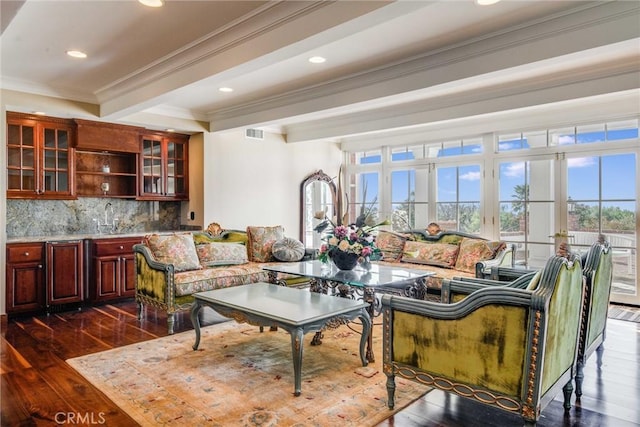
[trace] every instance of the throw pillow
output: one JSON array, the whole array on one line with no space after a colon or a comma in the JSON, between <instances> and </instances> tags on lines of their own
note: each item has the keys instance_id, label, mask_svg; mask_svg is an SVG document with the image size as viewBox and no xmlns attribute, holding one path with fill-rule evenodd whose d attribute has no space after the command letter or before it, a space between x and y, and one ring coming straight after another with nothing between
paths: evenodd
<instances>
[{"instance_id":1,"label":"throw pillow","mask_svg":"<svg viewBox=\"0 0 640 427\"><path fill-rule=\"evenodd\" d=\"M175 271L182 271L193 270L202 268L199 261L192 233L176 233L168 235L162 235L154 234L145 237L145 240L157 261L168 264L173 264Z\"/></svg>"},{"instance_id":2,"label":"throw pillow","mask_svg":"<svg viewBox=\"0 0 640 427\"><path fill-rule=\"evenodd\" d=\"M479 261L491 259L494 254L494 252L489 246L487 241L478 239L464 238L460 244L460 250L455 265L455 269L466 272L473 273L475 272L475 264Z\"/></svg>"},{"instance_id":3,"label":"throw pillow","mask_svg":"<svg viewBox=\"0 0 640 427\"><path fill-rule=\"evenodd\" d=\"M196 247L199 260L201 265L205 267L209 267L223 265L228 265L243 264L248 262L246 247L242 244L238 243L225 243L215 242L213 243L203 244Z\"/></svg>"},{"instance_id":4,"label":"throw pillow","mask_svg":"<svg viewBox=\"0 0 640 427\"><path fill-rule=\"evenodd\" d=\"M297 239L286 237L275 242L272 247L272 251L273 255L277 260L285 262L294 262L302 260L305 254L305 248L303 243Z\"/></svg>"},{"instance_id":5,"label":"throw pillow","mask_svg":"<svg viewBox=\"0 0 640 427\"><path fill-rule=\"evenodd\" d=\"M395 262L399 261L402 257L405 244L408 238L404 235L387 231L380 231L377 236L375 241L376 245L380 250L382 254L382 259L386 261Z\"/></svg>"},{"instance_id":6,"label":"throw pillow","mask_svg":"<svg viewBox=\"0 0 640 427\"><path fill-rule=\"evenodd\" d=\"M248 226L246 230L248 239L248 256L250 261L255 262L271 262L275 259L272 253L272 247L275 242L284 238L284 230L282 226L262 227L264 226Z\"/></svg>"},{"instance_id":7,"label":"throw pillow","mask_svg":"<svg viewBox=\"0 0 640 427\"><path fill-rule=\"evenodd\" d=\"M429 243L414 241L406 241L404 248L404 254L401 261L405 262L432 265L435 266L450 268L455 264L459 247L458 245L437 243Z\"/></svg>"}]
</instances>

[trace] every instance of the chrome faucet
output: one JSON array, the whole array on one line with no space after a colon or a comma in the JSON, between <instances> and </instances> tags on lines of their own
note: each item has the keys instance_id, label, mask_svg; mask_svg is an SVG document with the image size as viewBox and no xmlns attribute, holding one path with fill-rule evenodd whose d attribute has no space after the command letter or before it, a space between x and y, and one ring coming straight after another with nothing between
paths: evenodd
<instances>
[{"instance_id":1,"label":"chrome faucet","mask_svg":"<svg viewBox=\"0 0 640 427\"><path fill-rule=\"evenodd\" d=\"M100 223L100 220L94 218L94 222L96 223L97 230L100 235L102 232L103 228L107 228L109 233L110 234L114 234L116 230L119 219L115 217L114 209L111 202L106 202L104 210L104 223Z\"/></svg>"}]
</instances>

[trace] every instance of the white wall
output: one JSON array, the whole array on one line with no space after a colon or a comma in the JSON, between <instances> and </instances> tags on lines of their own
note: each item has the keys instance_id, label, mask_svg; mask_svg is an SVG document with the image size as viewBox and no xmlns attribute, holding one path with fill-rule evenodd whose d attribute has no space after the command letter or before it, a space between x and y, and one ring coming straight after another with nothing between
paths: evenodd
<instances>
[{"instance_id":1,"label":"white wall","mask_svg":"<svg viewBox=\"0 0 640 427\"><path fill-rule=\"evenodd\" d=\"M310 174L321 169L330 176L337 176L342 159L340 148L335 143L305 143L287 144L281 135L265 133L265 140L246 139L242 130L205 135L204 154L204 208L205 226L212 222L216 222L226 229L245 229L249 225L273 226L283 225L287 236L298 238L300 233L300 183Z\"/></svg>"}]
</instances>

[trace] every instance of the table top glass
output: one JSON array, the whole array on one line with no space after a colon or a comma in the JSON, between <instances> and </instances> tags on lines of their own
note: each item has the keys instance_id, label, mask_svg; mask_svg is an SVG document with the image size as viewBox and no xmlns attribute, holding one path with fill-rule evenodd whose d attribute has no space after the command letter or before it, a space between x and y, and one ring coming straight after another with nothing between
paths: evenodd
<instances>
[{"instance_id":1,"label":"table top glass","mask_svg":"<svg viewBox=\"0 0 640 427\"><path fill-rule=\"evenodd\" d=\"M403 283L411 283L418 279L429 276L436 274L426 270L412 269L401 266L382 265L375 262L370 263L370 269L366 269L359 265L352 270L348 271L343 271L338 269L331 263L324 263L318 260L311 261L271 264L263 267L265 270L302 276L306 277L332 281L343 283L358 287L383 287Z\"/></svg>"},{"instance_id":2,"label":"table top glass","mask_svg":"<svg viewBox=\"0 0 640 427\"><path fill-rule=\"evenodd\" d=\"M355 300L335 297L300 289L290 288L278 285L260 282L252 284L235 286L202 292L194 294L195 298L213 305L218 305L276 320L286 324L296 325L307 324L316 320L353 312L367 307L369 304L360 300Z\"/></svg>"}]
</instances>

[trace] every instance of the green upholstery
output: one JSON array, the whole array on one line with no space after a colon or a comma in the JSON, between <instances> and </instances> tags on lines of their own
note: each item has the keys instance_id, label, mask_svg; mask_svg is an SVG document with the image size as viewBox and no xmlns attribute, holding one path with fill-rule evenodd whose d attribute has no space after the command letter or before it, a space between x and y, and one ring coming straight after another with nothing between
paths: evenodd
<instances>
[{"instance_id":1,"label":"green upholstery","mask_svg":"<svg viewBox=\"0 0 640 427\"><path fill-rule=\"evenodd\" d=\"M526 423L535 423L541 411L562 389L564 393L565 408L569 409L577 358L582 302L584 291L582 269L578 258L570 254L569 259L557 256L551 257L539 275L538 286L531 290L508 286L482 286L456 303L438 303L388 295L382 296L383 328L383 369L388 378L389 407L393 407L396 376L420 382L503 410L521 415Z\"/></svg>"},{"instance_id":2,"label":"green upholstery","mask_svg":"<svg viewBox=\"0 0 640 427\"><path fill-rule=\"evenodd\" d=\"M582 319L578 358L578 363L576 377L576 395L579 399L582 394L583 368L586 361L595 350L598 356L598 366L601 365L603 346L605 335L613 272L612 250L606 242L595 242L590 248L585 259L584 270L586 289L583 312L588 314Z\"/></svg>"},{"instance_id":3,"label":"green upholstery","mask_svg":"<svg viewBox=\"0 0 640 427\"><path fill-rule=\"evenodd\" d=\"M142 318L144 311L144 306L150 306L167 312L167 319L168 333L173 334L176 312L189 310L194 300L193 293L206 290L215 289L242 284L269 281L269 273L263 269L263 263L249 262L237 265L230 265L208 266L202 269L191 271L178 272L172 264L159 262L153 255L149 247L145 244L138 244L133 247L135 256L136 282L135 298L138 305L138 317ZM207 232L197 231L193 232L193 238L196 245L200 245L217 242L237 244L242 243L246 245L248 239L246 231L226 230L219 235L213 236ZM290 286L300 286L307 283L309 279L298 276L287 276L281 275L276 278L279 284ZM307 252L304 257L308 259L313 257L316 252Z\"/></svg>"}]
</instances>

